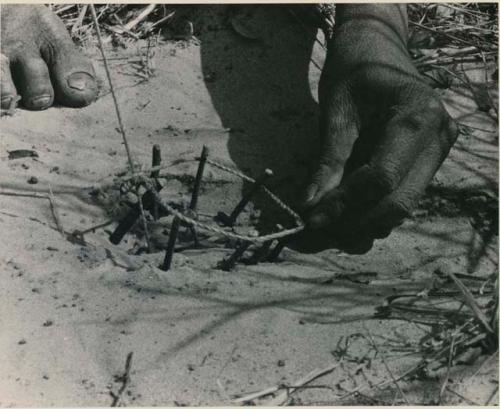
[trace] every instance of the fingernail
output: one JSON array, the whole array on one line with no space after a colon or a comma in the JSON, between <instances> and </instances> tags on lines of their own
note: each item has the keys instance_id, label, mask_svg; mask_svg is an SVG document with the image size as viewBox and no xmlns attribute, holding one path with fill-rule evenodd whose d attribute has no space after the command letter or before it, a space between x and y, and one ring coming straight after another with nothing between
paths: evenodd
<instances>
[{"instance_id":1,"label":"fingernail","mask_svg":"<svg viewBox=\"0 0 500 409\"><path fill-rule=\"evenodd\" d=\"M43 96L34 97L29 100L29 108L36 109L41 109L46 108L51 105L52 101L52 96L50 95L41 95Z\"/></svg>"},{"instance_id":2,"label":"fingernail","mask_svg":"<svg viewBox=\"0 0 500 409\"><path fill-rule=\"evenodd\" d=\"M308 189L305 201L305 204L313 200L318 190L318 186L317 185L313 185Z\"/></svg>"},{"instance_id":3,"label":"fingernail","mask_svg":"<svg viewBox=\"0 0 500 409\"><path fill-rule=\"evenodd\" d=\"M95 81L94 77L87 73L83 72L77 72L68 76L67 79L68 86L74 89L81 91L87 90L95 87Z\"/></svg>"}]
</instances>

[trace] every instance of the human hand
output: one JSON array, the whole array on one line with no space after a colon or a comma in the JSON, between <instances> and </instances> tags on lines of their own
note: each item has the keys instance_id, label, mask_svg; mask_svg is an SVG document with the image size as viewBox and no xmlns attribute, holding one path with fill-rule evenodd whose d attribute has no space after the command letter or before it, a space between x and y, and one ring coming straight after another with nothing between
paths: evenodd
<instances>
[{"instance_id":1,"label":"human hand","mask_svg":"<svg viewBox=\"0 0 500 409\"><path fill-rule=\"evenodd\" d=\"M408 216L457 138L457 128L435 93L422 79L413 65L406 48L406 11L404 6L392 4L372 5L345 5L337 7L337 24L333 38L329 44L327 58L322 74L319 91L321 151L316 171L308 188L304 202L306 229L298 240L300 248L304 251L316 251L334 247L353 253L364 253L371 248L375 239L385 237Z\"/></svg>"}]
</instances>

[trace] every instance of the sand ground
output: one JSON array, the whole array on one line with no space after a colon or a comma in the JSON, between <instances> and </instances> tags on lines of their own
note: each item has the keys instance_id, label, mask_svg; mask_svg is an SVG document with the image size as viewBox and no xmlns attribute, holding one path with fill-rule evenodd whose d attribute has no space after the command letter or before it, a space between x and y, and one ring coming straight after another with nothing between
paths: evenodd
<instances>
[{"instance_id":1,"label":"sand ground","mask_svg":"<svg viewBox=\"0 0 500 409\"><path fill-rule=\"evenodd\" d=\"M0 406L108 406L120 384L114 378L123 372L127 353L133 352L131 382L122 400L126 405L229 405L233 396L280 384L292 385L310 372L338 362L334 352L340 339L359 332L416 342L425 334L423 327L405 321L373 319L375 310L390 294L421 291L430 287L439 268L484 277L498 269L497 237L480 235L476 222L497 197L498 145L496 121L478 109L471 94L458 86L442 92L449 112L468 127L440 170L419 213L365 255L352 257L333 250L310 256L285 249L282 262L238 267L230 273L213 268L226 253L223 249L191 250L177 254L171 272L158 270L163 253L133 255L139 238L131 234L117 247L106 239L113 225L85 236L85 243L69 242L58 232L48 199L37 198L51 187L65 232L81 230L107 220L115 210L107 190L96 196L90 188L125 168L126 159L99 53L89 49L102 82L101 98L91 106L79 110L57 107L41 112L20 111L0 121L0 271L2 282L0 289ZM195 157L206 143L213 158L254 176L267 166L276 173L272 187L291 203L304 185L309 155L315 142L317 113L316 88L324 53L312 30L304 29L280 8L257 9L248 21L256 39L243 38L228 26L223 7L209 7L198 17L199 41L164 42L155 49L155 75L143 81L130 61L139 54L135 48L108 52L132 152L138 162L149 165L152 145L161 144L164 163ZM337 398L366 381L351 362L316 381L331 388L304 389L294 394L295 403L312 404L354 403ZM453 389L476 403L485 403L498 384L496 358L471 377L486 357L477 357L470 366L458 366L452 371ZM208 213L231 208L244 188L239 180L209 168L199 208ZM194 175L196 164L189 162L173 167L162 196L174 200L185 197L189 189L182 175ZM411 403L433 403L441 382L432 379L402 385ZM414 364L416 357L394 354L386 360L395 375ZM363 372L371 381L389 379L381 362ZM34 148L40 157L9 160L8 150ZM447 391L444 400L450 404L468 403ZM37 184L26 182L35 175Z\"/></svg>"}]
</instances>

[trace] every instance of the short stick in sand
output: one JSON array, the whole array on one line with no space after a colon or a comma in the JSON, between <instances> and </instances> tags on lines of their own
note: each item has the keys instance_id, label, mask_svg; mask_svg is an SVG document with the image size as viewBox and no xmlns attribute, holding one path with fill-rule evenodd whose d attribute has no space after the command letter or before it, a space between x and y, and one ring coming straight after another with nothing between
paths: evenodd
<instances>
[{"instance_id":1,"label":"short stick in sand","mask_svg":"<svg viewBox=\"0 0 500 409\"><path fill-rule=\"evenodd\" d=\"M172 261L179 228L180 224L180 220L176 216L172 223L169 235L169 238L166 251L165 252L165 256L163 264L160 268L164 271L168 271L170 269Z\"/></svg>"},{"instance_id":2,"label":"short stick in sand","mask_svg":"<svg viewBox=\"0 0 500 409\"><path fill-rule=\"evenodd\" d=\"M205 167L209 152L208 147L204 145L200 156L198 168L194 184L189 208L195 215L196 212L201 184ZM195 246L198 247L199 243L197 234L196 230L194 226L189 227L193 235Z\"/></svg>"},{"instance_id":3,"label":"short stick in sand","mask_svg":"<svg viewBox=\"0 0 500 409\"><path fill-rule=\"evenodd\" d=\"M242 257L244 253L248 248L251 244L250 242L242 242L240 244L229 258L225 259L218 263L217 268L218 268L224 271L231 271L240 258Z\"/></svg>"},{"instance_id":4,"label":"short stick in sand","mask_svg":"<svg viewBox=\"0 0 500 409\"><path fill-rule=\"evenodd\" d=\"M274 241L270 240L262 244L259 248L255 250L251 257L248 259L247 264L257 264L261 261L265 260L267 257L273 242Z\"/></svg>"},{"instance_id":5,"label":"short stick in sand","mask_svg":"<svg viewBox=\"0 0 500 409\"><path fill-rule=\"evenodd\" d=\"M229 216L221 212L217 216L220 221L227 226L233 226L237 218L241 213L245 207L252 198L259 190L263 186L264 186L268 179L274 175L271 169L266 169L255 181L253 185L249 191L245 194L241 200L236 206L232 212Z\"/></svg>"},{"instance_id":6,"label":"short stick in sand","mask_svg":"<svg viewBox=\"0 0 500 409\"><path fill-rule=\"evenodd\" d=\"M199 160L199 164L194 184L193 189L191 200L189 208L193 211L196 211L199 196L199 192L201 187L201 183L203 176L204 170L208 156L209 152L208 148L204 145L202 149L201 155Z\"/></svg>"},{"instance_id":7,"label":"short stick in sand","mask_svg":"<svg viewBox=\"0 0 500 409\"><path fill-rule=\"evenodd\" d=\"M153 168L161 165L161 149L159 145L155 144L152 151L152 166ZM161 190L161 187L157 179L159 176L159 170L151 171L151 177L155 179L155 183L157 190ZM159 216L158 211L158 205L156 201L153 201L152 213L154 220L158 220Z\"/></svg>"},{"instance_id":8,"label":"short stick in sand","mask_svg":"<svg viewBox=\"0 0 500 409\"><path fill-rule=\"evenodd\" d=\"M286 240L284 239L280 239L282 240L278 240L278 241L274 248L272 249L267 258L267 261L272 262L277 261L279 257L279 256L286 245Z\"/></svg>"},{"instance_id":9,"label":"short stick in sand","mask_svg":"<svg viewBox=\"0 0 500 409\"><path fill-rule=\"evenodd\" d=\"M250 264L256 264L262 261L266 261L269 260L271 247L273 243L273 240L268 240L270 241L265 242L261 247L256 250L252 256L249 261ZM283 231L284 229L282 225L280 224L276 224L277 231ZM275 251L276 248L272 250Z\"/></svg>"},{"instance_id":10,"label":"short stick in sand","mask_svg":"<svg viewBox=\"0 0 500 409\"><path fill-rule=\"evenodd\" d=\"M141 214L140 206L137 202L129 211L126 216L122 219L117 227L110 236L110 242L115 245L119 244L125 235L134 225ZM142 204L144 209L152 213L155 220L159 219L158 205L152 193L148 190L141 196ZM153 145L152 160L153 167L161 165L161 151L159 145ZM151 178L157 178L159 175L159 170L151 172ZM161 184L156 179L156 188L159 192L162 188Z\"/></svg>"}]
</instances>

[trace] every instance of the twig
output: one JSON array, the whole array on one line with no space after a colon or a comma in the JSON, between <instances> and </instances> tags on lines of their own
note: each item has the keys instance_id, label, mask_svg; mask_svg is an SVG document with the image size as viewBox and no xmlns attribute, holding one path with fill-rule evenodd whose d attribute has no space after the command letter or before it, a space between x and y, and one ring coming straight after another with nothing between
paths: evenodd
<instances>
[{"instance_id":1,"label":"twig","mask_svg":"<svg viewBox=\"0 0 500 409\"><path fill-rule=\"evenodd\" d=\"M49 186L49 194L48 198L50 203L52 213L57 227L62 236L65 237L64 229L63 228L58 211L56 205L54 196L51 187L50 183Z\"/></svg>"},{"instance_id":2,"label":"twig","mask_svg":"<svg viewBox=\"0 0 500 409\"><path fill-rule=\"evenodd\" d=\"M133 172L134 166L132 158L123 123L121 114L118 103L113 84L106 56L104 50L103 44L95 9L94 5L90 3L90 8L94 25L98 39L100 51L101 51L103 62L107 77L110 90L114 103L115 109L119 124L119 127L125 147L127 155L130 171Z\"/></svg>"},{"instance_id":3,"label":"twig","mask_svg":"<svg viewBox=\"0 0 500 409\"><path fill-rule=\"evenodd\" d=\"M81 26L84 18L87 12L88 6L88 4L84 4L75 23L73 25L71 31L71 35L74 36Z\"/></svg>"},{"instance_id":4,"label":"twig","mask_svg":"<svg viewBox=\"0 0 500 409\"><path fill-rule=\"evenodd\" d=\"M488 16L488 14L486 13L475 10L473 10L469 8L462 8L452 5L445 3L440 3L439 5L462 13L471 15L475 17L480 16Z\"/></svg>"},{"instance_id":5,"label":"twig","mask_svg":"<svg viewBox=\"0 0 500 409\"><path fill-rule=\"evenodd\" d=\"M427 60L420 62L414 62L418 69L425 69L423 68L429 69L429 66L437 64L448 65L460 63L475 62L481 58L479 54L475 54L477 55L472 55L460 57L451 57L435 58ZM488 58L494 59L495 57L492 55L488 55Z\"/></svg>"},{"instance_id":6,"label":"twig","mask_svg":"<svg viewBox=\"0 0 500 409\"><path fill-rule=\"evenodd\" d=\"M75 230L73 233L73 235L82 236L90 232L94 233L96 229L108 226L114 222L113 220L108 220L108 221L98 224L84 230Z\"/></svg>"},{"instance_id":7,"label":"twig","mask_svg":"<svg viewBox=\"0 0 500 409\"><path fill-rule=\"evenodd\" d=\"M452 393L466 402L471 405L477 406L481 406L476 402L475 402L464 396L447 386L446 389L447 391Z\"/></svg>"},{"instance_id":8,"label":"twig","mask_svg":"<svg viewBox=\"0 0 500 409\"><path fill-rule=\"evenodd\" d=\"M371 343L378 355L379 354L380 355L382 362L389 374L398 391L401 395L407 404L410 405L410 403L408 399L403 391L400 386L397 379L395 378L386 361L384 355L380 349L379 351L379 349L373 338L371 333L364 323L364 325Z\"/></svg>"},{"instance_id":9,"label":"twig","mask_svg":"<svg viewBox=\"0 0 500 409\"><path fill-rule=\"evenodd\" d=\"M35 192L31 193L24 193L16 192L4 191L0 191L0 195L4 196L21 197L27 197L39 199L48 199L48 195L39 195Z\"/></svg>"},{"instance_id":10,"label":"twig","mask_svg":"<svg viewBox=\"0 0 500 409\"><path fill-rule=\"evenodd\" d=\"M127 30L130 30L142 21L152 12L153 12L156 7L156 4L151 4L145 8L136 18L126 24L125 24L124 28Z\"/></svg>"},{"instance_id":11,"label":"twig","mask_svg":"<svg viewBox=\"0 0 500 409\"><path fill-rule=\"evenodd\" d=\"M112 402L111 406L114 407L118 406L119 403L122 395L125 390L129 384L130 382L130 371L131 369L133 352L131 352L126 356L125 371L124 373L120 378L122 385L116 394L112 392L110 392L113 398L113 402Z\"/></svg>"},{"instance_id":12,"label":"twig","mask_svg":"<svg viewBox=\"0 0 500 409\"><path fill-rule=\"evenodd\" d=\"M104 49L96 14L95 8L92 3L90 6L93 21L97 35L100 49L102 56L107 78L114 103L116 113L119 124L119 128L122 135L123 142L125 146L130 172L134 173L134 165L127 139L122 119L121 114L114 88L109 68ZM141 200L141 196L139 193L139 187L136 185L136 193L139 200L139 206L141 214L141 219L143 224L148 251L151 249L150 245L149 234L144 209Z\"/></svg>"},{"instance_id":13,"label":"twig","mask_svg":"<svg viewBox=\"0 0 500 409\"><path fill-rule=\"evenodd\" d=\"M446 389L449 379L450 372L452 364L454 349L455 340L455 336L453 334L452 336L451 345L449 353L446 375L441 388L438 400L438 405L440 405L441 404L445 389Z\"/></svg>"},{"instance_id":14,"label":"twig","mask_svg":"<svg viewBox=\"0 0 500 409\"><path fill-rule=\"evenodd\" d=\"M61 14L70 9L76 6L77 5L71 4L69 5L65 5L61 7L56 10L55 11L56 14Z\"/></svg>"},{"instance_id":15,"label":"twig","mask_svg":"<svg viewBox=\"0 0 500 409\"><path fill-rule=\"evenodd\" d=\"M335 370L341 363L336 362L323 369L316 369L293 384L293 387L287 387L285 391L282 392L264 404L267 406L279 406L284 404L288 398L290 394L310 382ZM271 394L278 391L283 388L282 384L277 386L270 387L258 392L256 392L233 400L232 403L242 403L251 401L257 398Z\"/></svg>"},{"instance_id":16,"label":"twig","mask_svg":"<svg viewBox=\"0 0 500 409\"><path fill-rule=\"evenodd\" d=\"M454 36L443 32L444 31L437 30L418 23L410 21L410 24L431 32L435 34L443 36L448 38L448 39L470 45L470 46L474 46L479 48L479 45L460 38Z\"/></svg>"},{"instance_id":17,"label":"twig","mask_svg":"<svg viewBox=\"0 0 500 409\"><path fill-rule=\"evenodd\" d=\"M484 360L484 361L471 377L468 379L470 380L474 379L484 367L490 363L491 363L492 360L497 358L498 354L498 348L497 351L491 355L491 356Z\"/></svg>"},{"instance_id":18,"label":"twig","mask_svg":"<svg viewBox=\"0 0 500 409\"><path fill-rule=\"evenodd\" d=\"M159 20L153 23L148 31L150 31L155 27L160 24L168 20L174 16L176 12L174 11L170 12L170 13L163 17Z\"/></svg>"},{"instance_id":19,"label":"twig","mask_svg":"<svg viewBox=\"0 0 500 409\"><path fill-rule=\"evenodd\" d=\"M485 403L484 406L488 406L492 400L497 394L499 389L499 386L497 385Z\"/></svg>"},{"instance_id":20,"label":"twig","mask_svg":"<svg viewBox=\"0 0 500 409\"><path fill-rule=\"evenodd\" d=\"M451 278L454 283L462 293L465 302L473 312L476 318L480 321L483 326L489 333L493 333L493 331L489 324L487 319L484 313L480 308L477 303L470 291L451 271L446 271L446 274Z\"/></svg>"},{"instance_id":21,"label":"twig","mask_svg":"<svg viewBox=\"0 0 500 409\"><path fill-rule=\"evenodd\" d=\"M489 101L490 105L493 109L495 113L497 118L498 118L498 109L495 104L492 97L489 89L487 85L489 81L488 80L488 70L486 57L485 57L483 52L480 52L481 58L483 61L484 66L485 80L486 94Z\"/></svg>"}]
</instances>

